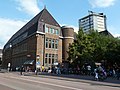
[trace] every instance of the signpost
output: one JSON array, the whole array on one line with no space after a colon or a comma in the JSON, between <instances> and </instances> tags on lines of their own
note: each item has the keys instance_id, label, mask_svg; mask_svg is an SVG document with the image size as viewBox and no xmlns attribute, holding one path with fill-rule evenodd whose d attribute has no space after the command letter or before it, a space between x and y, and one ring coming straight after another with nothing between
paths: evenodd
<instances>
[{"instance_id":1,"label":"signpost","mask_svg":"<svg viewBox=\"0 0 120 90\"><path fill-rule=\"evenodd\" d=\"M40 68L40 57L41 56L37 55L36 60L36 69L35 72L37 76L37 73Z\"/></svg>"},{"instance_id":2,"label":"signpost","mask_svg":"<svg viewBox=\"0 0 120 90\"><path fill-rule=\"evenodd\" d=\"M36 63L36 67L39 68L40 68L40 61L37 61Z\"/></svg>"},{"instance_id":3,"label":"signpost","mask_svg":"<svg viewBox=\"0 0 120 90\"><path fill-rule=\"evenodd\" d=\"M11 64L9 62L8 65L8 73L10 70Z\"/></svg>"}]
</instances>

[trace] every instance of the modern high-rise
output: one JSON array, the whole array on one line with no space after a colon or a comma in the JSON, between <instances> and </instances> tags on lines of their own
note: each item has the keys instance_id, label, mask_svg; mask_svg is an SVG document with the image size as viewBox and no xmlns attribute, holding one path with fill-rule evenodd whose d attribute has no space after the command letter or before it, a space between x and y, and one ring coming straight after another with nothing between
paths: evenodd
<instances>
[{"instance_id":1,"label":"modern high-rise","mask_svg":"<svg viewBox=\"0 0 120 90\"><path fill-rule=\"evenodd\" d=\"M90 11L89 10L89 15L86 16L80 19L79 20L79 28L82 28L84 32L89 33L89 30L97 30L99 32L107 30L106 25L106 15L105 15L102 13L97 13Z\"/></svg>"}]
</instances>

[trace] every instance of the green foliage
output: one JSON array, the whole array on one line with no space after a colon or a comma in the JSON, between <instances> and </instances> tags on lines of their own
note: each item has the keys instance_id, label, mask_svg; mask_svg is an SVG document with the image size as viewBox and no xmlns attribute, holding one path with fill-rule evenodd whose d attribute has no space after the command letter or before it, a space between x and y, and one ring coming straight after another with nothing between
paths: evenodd
<instances>
[{"instance_id":1,"label":"green foliage","mask_svg":"<svg viewBox=\"0 0 120 90\"><path fill-rule=\"evenodd\" d=\"M68 53L69 57L68 60L71 62L78 64L80 63L81 65L85 63L86 62L101 62L103 60L107 60L107 62L111 64L115 63L120 64L120 39L107 36L100 34L96 31L92 30L91 30L89 34L85 34L81 28L78 32L77 36L77 40L70 46L69 45L69 49Z\"/></svg>"}]
</instances>

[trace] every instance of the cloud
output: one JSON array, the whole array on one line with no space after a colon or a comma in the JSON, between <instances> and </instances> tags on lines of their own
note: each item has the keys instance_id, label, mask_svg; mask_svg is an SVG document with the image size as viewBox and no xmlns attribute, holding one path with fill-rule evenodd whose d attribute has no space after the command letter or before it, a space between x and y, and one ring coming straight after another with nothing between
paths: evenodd
<instances>
[{"instance_id":1,"label":"cloud","mask_svg":"<svg viewBox=\"0 0 120 90\"><path fill-rule=\"evenodd\" d=\"M115 34L112 36L116 37L120 37L120 34Z\"/></svg>"},{"instance_id":2,"label":"cloud","mask_svg":"<svg viewBox=\"0 0 120 90\"><path fill-rule=\"evenodd\" d=\"M15 20L4 18L0 18L0 48L3 48L3 46L10 38L13 34L17 31L24 25L26 25L24 24L28 22L26 21Z\"/></svg>"},{"instance_id":3,"label":"cloud","mask_svg":"<svg viewBox=\"0 0 120 90\"><path fill-rule=\"evenodd\" d=\"M115 37L120 37L120 32L116 30L119 30L119 27L115 27L115 26L108 25L108 31Z\"/></svg>"},{"instance_id":4,"label":"cloud","mask_svg":"<svg viewBox=\"0 0 120 90\"><path fill-rule=\"evenodd\" d=\"M75 26L71 25L69 26L72 27L74 30L74 32L78 33L79 28Z\"/></svg>"},{"instance_id":5,"label":"cloud","mask_svg":"<svg viewBox=\"0 0 120 90\"><path fill-rule=\"evenodd\" d=\"M28 14L34 16L40 12L40 10L38 6L38 0L14 0L16 1L18 5L17 9L20 11L26 12ZM42 5L42 2L41 3Z\"/></svg>"},{"instance_id":6,"label":"cloud","mask_svg":"<svg viewBox=\"0 0 120 90\"><path fill-rule=\"evenodd\" d=\"M91 4L93 8L98 7L103 8L111 6L115 4L115 1L118 1L116 0L88 0L90 4Z\"/></svg>"}]
</instances>

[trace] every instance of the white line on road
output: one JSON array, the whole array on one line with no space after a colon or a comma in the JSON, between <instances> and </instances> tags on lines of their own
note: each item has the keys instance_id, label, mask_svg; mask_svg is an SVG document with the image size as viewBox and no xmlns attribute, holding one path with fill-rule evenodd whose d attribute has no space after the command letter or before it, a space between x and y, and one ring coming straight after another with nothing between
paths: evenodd
<instances>
[{"instance_id":1,"label":"white line on road","mask_svg":"<svg viewBox=\"0 0 120 90\"><path fill-rule=\"evenodd\" d=\"M82 89L71 87L60 85L50 83L37 81L27 79L23 78L18 78L10 76L8 77L16 79L21 80L19 79L23 80L30 81L43 84L54 86L59 87L70 89L77 90L84 90Z\"/></svg>"}]
</instances>

